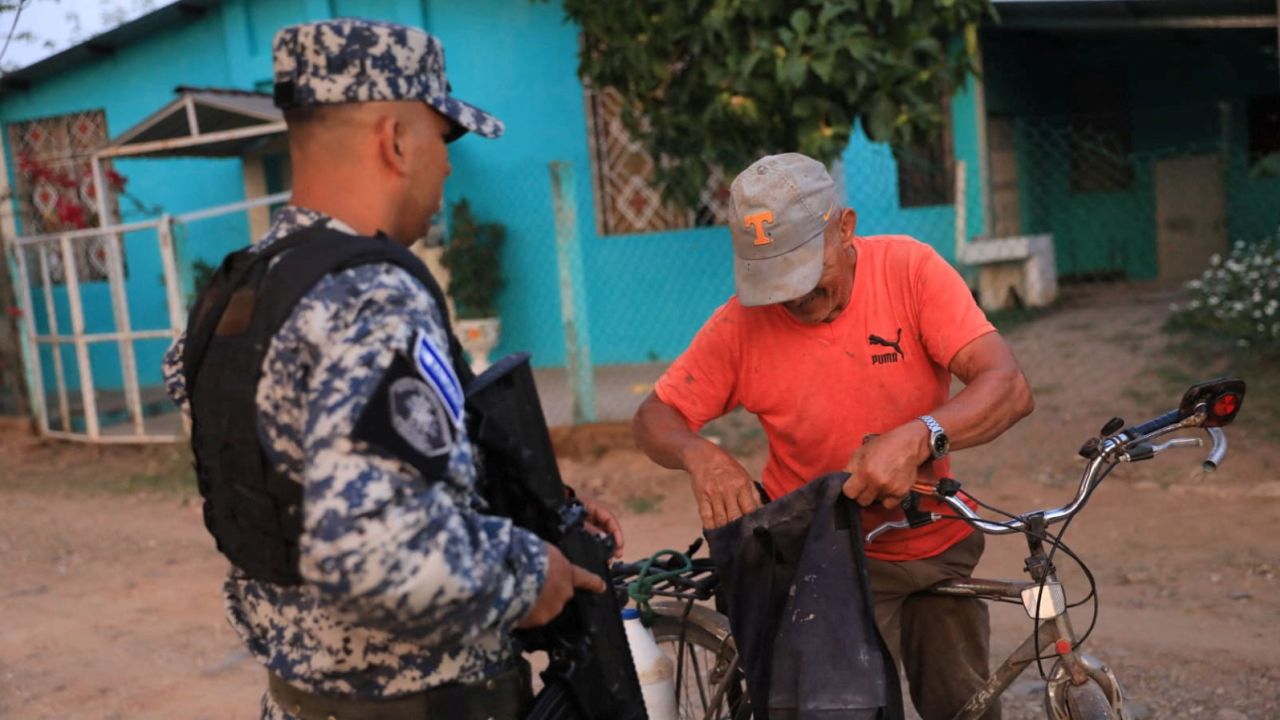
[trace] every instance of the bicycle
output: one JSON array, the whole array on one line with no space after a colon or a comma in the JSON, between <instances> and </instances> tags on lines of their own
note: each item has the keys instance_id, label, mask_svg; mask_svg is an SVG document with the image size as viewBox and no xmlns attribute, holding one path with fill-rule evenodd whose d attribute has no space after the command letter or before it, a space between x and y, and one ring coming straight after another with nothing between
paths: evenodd
<instances>
[{"instance_id":1,"label":"bicycle","mask_svg":"<svg viewBox=\"0 0 1280 720\"><path fill-rule=\"evenodd\" d=\"M1024 534L1029 549L1024 568L1031 581L968 579L944 582L928 591L937 595L1020 604L1034 622L1030 636L993 671L987 682L957 714L953 720L974 720L984 714L1031 663L1054 662L1045 677L1045 712L1049 720L1128 720L1124 692L1114 672L1103 661L1080 651L1098 620L1097 584L1085 563L1061 541L1073 518L1081 512L1098 486L1119 464L1146 461L1170 449L1204 446L1201 438L1179 437L1156 443L1157 438L1203 428L1212 444L1203 466L1206 471L1216 470L1226 456L1228 445L1223 428L1232 422L1240 410L1245 391L1245 382L1230 377L1192 385L1174 410L1139 425L1127 427L1121 418L1113 418L1078 450L1088 462L1073 500L1060 507L1013 515L979 501L949 478L934 486L914 488L903 503L904 519L879 526L867 534L866 542L891 529L913 527L944 520L963 521L991 535ZM726 616L700 603L714 598L717 581L710 559L669 558L665 561L614 565L615 587L626 588L655 565L669 574L651 590L651 594L674 599L653 604L653 633L676 664L680 720L747 720L751 715L742 672ZM1060 550L1080 566L1091 588L1086 597L1070 603L1052 560ZM1077 637L1068 610L1093 601L1090 626ZM955 514L925 513L917 509L921 493L932 494L953 510ZM972 509L965 500L1007 519L990 521ZM700 540L690 548L690 556L700 547ZM1048 528L1062 524L1055 536Z\"/></svg>"},{"instance_id":2,"label":"bicycle","mask_svg":"<svg viewBox=\"0 0 1280 720\"><path fill-rule=\"evenodd\" d=\"M628 563L616 563L611 567L614 589L623 605L632 598L652 613L648 623L655 640L674 663L679 720L749 720L751 716L745 681L729 622L717 597L718 576L710 558L693 558L704 542L699 537L684 554L665 551L647 560ZM662 575L638 597L633 588L655 567ZM649 604L652 596L669 599ZM699 604L714 600L714 607ZM670 555L665 561L658 559L663 554Z\"/></svg>"}]
</instances>

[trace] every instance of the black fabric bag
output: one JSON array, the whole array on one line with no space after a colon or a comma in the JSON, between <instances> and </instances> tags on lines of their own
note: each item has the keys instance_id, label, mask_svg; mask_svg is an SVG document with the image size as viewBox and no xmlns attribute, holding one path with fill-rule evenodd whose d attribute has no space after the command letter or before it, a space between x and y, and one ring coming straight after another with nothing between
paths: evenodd
<instances>
[{"instance_id":1,"label":"black fabric bag","mask_svg":"<svg viewBox=\"0 0 1280 720\"><path fill-rule=\"evenodd\" d=\"M840 492L848 474L834 473L819 478L752 513L726 525L706 532L737 647L745 672L755 720L900 720L903 716L902 698L896 669L876 627L863 547L860 508Z\"/></svg>"}]
</instances>

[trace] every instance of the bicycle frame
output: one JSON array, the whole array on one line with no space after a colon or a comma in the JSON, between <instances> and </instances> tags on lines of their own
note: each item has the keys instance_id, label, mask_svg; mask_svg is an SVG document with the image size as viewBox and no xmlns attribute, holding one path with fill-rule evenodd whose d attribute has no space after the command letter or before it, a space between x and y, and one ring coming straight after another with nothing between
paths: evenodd
<instances>
[{"instance_id":1,"label":"bicycle frame","mask_svg":"<svg viewBox=\"0 0 1280 720\"><path fill-rule=\"evenodd\" d=\"M1025 527L1029 554L1024 565L1032 579L1028 581L1004 581L967 578L947 581L929 589L932 595L1002 601L1018 600L1032 619L1037 621L1033 632L991 675L989 679L954 716L954 720L977 720L984 715L1027 666L1041 658L1056 656L1057 660L1050 674L1046 688L1045 707L1051 720L1067 720L1069 715L1066 702L1067 686L1096 682L1118 717L1126 718L1123 695L1117 679L1107 666L1095 658L1078 652L1076 636L1070 621L1065 595L1050 557L1043 549L1048 526L1045 513L1032 513L1019 519Z\"/></svg>"},{"instance_id":2,"label":"bicycle frame","mask_svg":"<svg viewBox=\"0 0 1280 720\"><path fill-rule=\"evenodd\" d=\"M1114 675L1106 665L1094 658L1074 651L1076 637L1066 610L1055 617L1041 620L1035 631L994 670L988 680L955 715L954 720L976 720L984 715L1028 666L1047 655L1056 655L1059 659L1049 680L1047 703L1051 712L1053 707L1063 707L1063 693L1067 682L1096 680L1119 715L1124 716L1122 693ZM1039 583L1023 581L1001 581L970 578L945 582L931 589L929 593L943 596L1001 601L1023 600L1025 590L1037 591ZM1059 641L1065 641L1072 650L1059 655ZM1049 576L1046 587L1057 582L1056 577Z\"/></svg>"}]
</instances>

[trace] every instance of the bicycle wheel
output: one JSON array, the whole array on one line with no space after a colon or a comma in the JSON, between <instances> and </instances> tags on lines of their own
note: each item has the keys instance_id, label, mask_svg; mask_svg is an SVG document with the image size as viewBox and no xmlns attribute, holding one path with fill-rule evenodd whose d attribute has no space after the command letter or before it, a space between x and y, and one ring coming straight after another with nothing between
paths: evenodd
<instances>
[{"instance_id":1,"label":"bicycle wheel","mask_svg":"<svg viewBox=\"0 0 1280 720\"><path fill-rule=\"evenodd\" d=\"M656 616L651 629L658 645L672 660L676 673L679 720L749 720L751 713L746 691L745 679L726 617L706 607L681 603L659 602L652 605Z\"/></svg>"}]
</instances>

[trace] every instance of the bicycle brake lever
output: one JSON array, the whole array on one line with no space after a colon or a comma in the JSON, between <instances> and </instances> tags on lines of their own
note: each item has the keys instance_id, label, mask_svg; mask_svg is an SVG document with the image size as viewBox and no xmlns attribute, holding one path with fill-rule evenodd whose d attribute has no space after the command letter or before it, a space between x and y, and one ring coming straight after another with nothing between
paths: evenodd
<instances>
[{"instance_id":1,"label":"bicycle brake lever","mask_svg":"<svg viewBox=\"0 0 1280 720\"><path fill-rule=\"evenodd\" d=\"M931 522L935 519L934 514L920 509L920 494L913 490L904 498L900 506L903 512L909 527L915 528Z\"/></svg>"},{"instance_id":2,"label":"bicycle brake lever","mask_svg":"<svg viewBox=\"0 0 1280 720\"><path fill-rule=\"evenodd\" d=\"M910 526L906 520L898 520L884 523L878 526L866 534L864 539L864 543L870 543L883 533L891 530L908 528Z\"/></svg>"},{"instance_id":3,"label":"bicycle brake lever","mask_svg":"<svg viewBox=\"0 0 1280 720\"><path fill-rule=\"evenodd\" d=\"M1132 463L1151 459L1157 454L1171 448L1194 447L1201 447L1204 443L1198 438L1175 438L1159 444L1141 443L1130 448L1119 456L1119 461Z\"/></svg>"},{"instance_id":4,"label":"bicycle brake lever","mask_svg":"<svg viewBox=\"0 0 1280 720\"><path fill-rule=\"evenodd\" d=\"M1183 447L1195 448L1202 447L1204 443L1201 438L1177 438L1155 445L1153 449L1157 454L1167 449Z\"/></svg>"},{"instance_id":5,"label":"bicycle brake lever","mask_svg":"<svg viewBox=\"0 0 1280 720\"><path fill-rule=\"evenodd\" d=\"M932 522L942 517L936 513L920 510L919 505L921 494L913 489L903 499L899 507L903 513L905 519L885 522L865 535L864 542L868 544L881 534L890 530L899 529L915 528Z\"/></svg>"}]
</instances>

